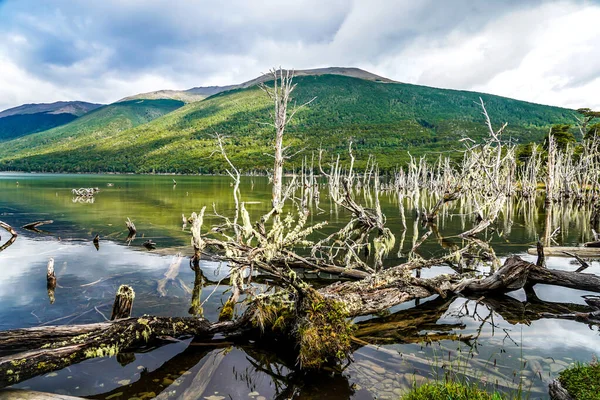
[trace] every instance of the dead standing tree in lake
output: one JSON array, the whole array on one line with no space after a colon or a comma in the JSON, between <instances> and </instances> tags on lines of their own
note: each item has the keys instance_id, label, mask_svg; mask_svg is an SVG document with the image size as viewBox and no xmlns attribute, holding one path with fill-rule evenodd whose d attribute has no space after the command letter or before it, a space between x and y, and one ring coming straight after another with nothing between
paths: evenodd
<instances>
[{"instance_id":1,"label":"dead standing tree in lake","mask_svg":"<svg viewBox=\"0 0 600 400\"><path fill-rule=\"evenodd\" d=\"M274 209L281 208L282 192L283 164L286 157L285 152L288 148L283 145L283 137L286 127L292 120L295 114L303 107L314 101L315 98L288 112L288 107L290 100L290 96L296 87L293 83L294 74L293 70L284 70L280 67L279 69L272 69L268 75L273 78L273 87L268 86L265 82L258 85L269 97L274 102L273 123L268 124L275 128L274 155L274 160L272 198L272 204Z\"/></svg>"}]
</instances>

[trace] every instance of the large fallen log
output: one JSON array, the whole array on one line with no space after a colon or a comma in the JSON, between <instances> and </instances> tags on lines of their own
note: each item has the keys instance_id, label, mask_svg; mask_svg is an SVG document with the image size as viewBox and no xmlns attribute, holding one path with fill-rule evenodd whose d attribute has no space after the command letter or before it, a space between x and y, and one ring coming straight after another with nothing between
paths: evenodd
<instances>
[{"instance_id":1,"label":"large fallen log","mask_svg":"<svg viewBox=\"0 0 600 400\"><path fill-rule=\"evenodd\" d=\"M191 317L186 318L143 316L144 317L122 319L110 322L71 326L52 326L4 331L0 336L0 355L11 353L0 358L0 387L8 386L35 376L63 368L86 359L97 357L112 356L126 350L147 345L162 338L176 338L193 336L210 337L218 333L232 333L243 327L250 328L249 318L242 318L232 322L209 323L206 319ZM14 354L15 349L24 351Z\"/></svg>"}]
</instances>

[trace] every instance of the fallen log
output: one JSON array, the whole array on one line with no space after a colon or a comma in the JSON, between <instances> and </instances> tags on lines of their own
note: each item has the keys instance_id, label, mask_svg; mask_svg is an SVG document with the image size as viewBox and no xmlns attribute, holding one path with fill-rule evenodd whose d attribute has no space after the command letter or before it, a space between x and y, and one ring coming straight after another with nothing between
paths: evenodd
<instances>
[{"instance_id":1,"label":"fallen log","mask_svg":"<svg viewBox=\"0 0 600 400\"><path fill-rule=\"evenodd\" d=\"M147 345L164 337L175 338L194 336L209 338L218 333L232 333L243 327L250 328L249 318L244 317L232 322L211 323L202 318L188 317L164 317L144 316L137 318L128 318L108 322L75 326L50 326L24 329L2 332L0 339L0 355L7 351L14 351L13 345L29 350L20 353L7 355L0 358L0 387L5 387L41 374L57 370L90 358L112 356L129 349Z\"/></svg>"}]
</instances>

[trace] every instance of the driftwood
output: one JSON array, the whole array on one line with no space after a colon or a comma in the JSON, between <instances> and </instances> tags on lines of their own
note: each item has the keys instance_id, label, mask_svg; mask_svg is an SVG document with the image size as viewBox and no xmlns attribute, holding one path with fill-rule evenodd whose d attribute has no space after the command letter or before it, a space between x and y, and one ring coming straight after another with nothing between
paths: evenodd
<instances>
[{"instance_id":1,"label":"driftwood","mask_svg":"<svg viewBox=\"0 0 600 400\"><path fill-rule=\"evenodd\" d=\"M24 229L31 230L35 232L40 232L40 230L36 228L38 228L38 227L46 224L50 224L54 222L53 220L47 220L43 221L37 221L27 224L22 227Z\"/></svg>"},{"instance_id":2,"label":"driftwood","mask_svg":"<svg viewBox=\"0 0 600 400\"><path fill-rule=\"evenodd\" d=\"M128 216L126 223L126 225L129 231L129 236L131 236L135 237L135 235L137 231L135 225L130 219ZM129 240L129 237L128 238Z\"/></svg>"},{"instance_id":3,"label":"driftwood","mask_svg":"<svg viewBox=\"0 0 600 400\"><path fill-rule=\"evenodd\" d=\"M78 189L72 189L72 193L77 196L80 197L93 197L98 191L99 193L99 188L80 188Z\"/></svg>"},{"instance_id":4,"label":"driftwood","mask_svg":"<svg viewBox=\"0 0 600 400\"><path fill-rule=\"evenodd\" d=\"M17 232L8 224L1 221L0 222L0 228L2 228L9 232L11 236L7 242L0 246L0 251L3 251L15 242L18 236Z\"/></svg>"}]
</instances>

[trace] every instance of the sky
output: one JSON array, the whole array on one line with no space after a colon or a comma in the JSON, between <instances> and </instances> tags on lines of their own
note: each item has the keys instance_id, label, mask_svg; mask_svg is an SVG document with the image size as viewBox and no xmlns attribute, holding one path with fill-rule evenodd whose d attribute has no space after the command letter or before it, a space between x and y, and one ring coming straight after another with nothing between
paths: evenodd
<instances>
[{"instance_id":1,"label":"sky","mask_svg":"<svg viewBox=\"0 0 600 400\"><path fill-rule=\"evenodd\" d=\"M445 88L480 91L538 103L574 108L587 107L600 110L600 1L474 0L261 0L199 1L157 0L109 0L95 1L73 0L0 0L0 110L22 104L71 100L108 103L133 94L163 89L186 89L199 86L236 84L254 78L274 67L302 69L332 66L356 67L402 82Z\"/></svg>"}]
</instances>

